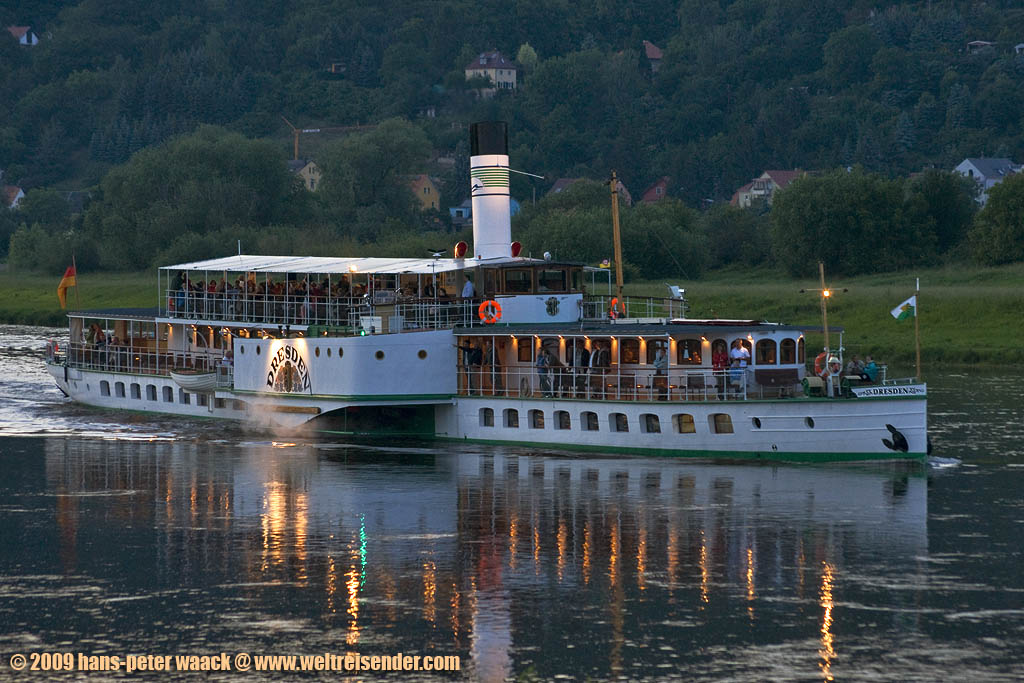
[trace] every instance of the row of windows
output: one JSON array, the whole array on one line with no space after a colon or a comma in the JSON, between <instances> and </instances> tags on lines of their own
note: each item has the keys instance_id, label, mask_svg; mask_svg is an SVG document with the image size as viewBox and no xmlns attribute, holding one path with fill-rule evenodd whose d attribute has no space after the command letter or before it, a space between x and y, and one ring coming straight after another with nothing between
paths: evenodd
<instances>
[{"instance_id":1,"label":"row of windows","mask_svg":"<svg viewBox=\"0 0 1024 683\"><path fill-rule=\"evenodd\" d=\"M671 416L671 427L674 434L696 434L696 425L692 414L679 413ZM717 413L709 416L708 423L711 433L722 434L733 433L732 419L728 414ZM657 414L640 414L637 427L641 433L662 433L661 419ZM608 413L606 430L610 432L630 432L630 422L626 413ZM600 431L600 421L596 412L584 411L579 414L578 423L580 431ZM573 429L572 420L569 411L557 410L553 414L551 423L554 430L569 430ZM533 429L546 429L546 424L544 410L534 409L527 412L527 427ZM510 408L502 411L502 425L507 428L520 428L519 410ZM479 424L483 427L494 427L494 410L490 408L481 408L479 412Z\"/></svg>"},{"instance_id":2,"label":"row of windows","mask_svg":"<svg viewBox=\"0 0 1024 683\"><path fill-rule=\"evenodd\" d=\"M758 365L795 364L804 362L804 339L784 338L777 345L774 339L763 339L757 342L756 353L752 353L753 364ZM704 361L702 354L702 341L697 339L679 339L676 344L676 364L681 366L688 365L701 366ZM639 339L620 339L619 344L620 363L624 365L639 364L641 357L641 347ZM659 351L668 353L668 341L663 339L651 339L646 342L646 364L653 365ZM533 360L533 345L521 342L518 346L518 361L529 362ZM713 353L727 354L729 347L724 339L717 339L710 343ZM558 338L543 338L540 345L550 348L557 348ZM742 339L741 343L750 353L754 350L748 340ZM567 342L566 361L571 361L571 342Z\"/></svg>"},{"instance_id":3,"label":"row of windows","mask_svg":"<svg viewBox=\"0 0 1024 683\"><path fill-rule=\"evenodd\" d=\"M226 399L216 398L213 405L217 408L224 408L229 406L234 410L240 411L245 409L245 403L235 399ZM163 386L159 392L161 401L167 403L175 403L174 390L171 386ZM131 383L127 388L132 399L142 400L142 386L137 383ZM145 388L147 401L157 401L159 396L156 385L148 384ZM179 388L178 392L177 403L190 406L192 394ZM114 395L119 398L126 398L126 384L119 381L114 384ZM104 380L99 383L101 396L111 396L111 387L109 381ZM209 399L208 394L196 393L196 405L207 408Z\"/></svg>"},{"instance_id":4,"label":"row of windows","mask_svg":"<svg viewBox=\"0 0 1024 683\"><path fill-rule=\"evenodd\" d=\"M420 359L426 359L428 354L426 350L422 349L417 352L417 357ZM378 360L383 360L385 356L384 352L380 350L375 352L375 358ZM321 350L319 346L314 346L314 354L318 359L321 354ZM339 347L337 350L337 358L342 358L343 354L343 348ZM332 349L328 347L326 350L326 354L329 359L332 355ZM240 345L239 352L244 355L246 347L245 345ZM256 354L261 355L261 347L256 345Z\"/></svg>"}]
</instances>

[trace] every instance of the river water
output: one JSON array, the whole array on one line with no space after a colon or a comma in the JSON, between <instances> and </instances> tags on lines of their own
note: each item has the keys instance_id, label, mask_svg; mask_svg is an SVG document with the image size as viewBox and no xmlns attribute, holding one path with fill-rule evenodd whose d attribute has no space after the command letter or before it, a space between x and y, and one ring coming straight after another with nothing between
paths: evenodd
<instances>
[{"instance_id":1,"label":"river water","mask_svg":"<svg viewBox=\"0 0 1024 683\"><path fill-rule=\"evenodd\" d=\"M359 674L410 680L1020 680L1024 672L1024 497L1024 411L1019 402L1024 376L963 371L930 377L930 424L935 453L926 465L734 465L458 445L283 441L230 424L94 410L67 402L43 370L41 347L54 330L0 326L0 678L12 677L11 656L44 653L250 655L458 655L459 673ZM218 680L266 677L232 670L211 674ZM197 675L173 670L149 676L178 680ZM70 675L95 680L128 675L122 672Z\"/></svg>"}]
</instances>

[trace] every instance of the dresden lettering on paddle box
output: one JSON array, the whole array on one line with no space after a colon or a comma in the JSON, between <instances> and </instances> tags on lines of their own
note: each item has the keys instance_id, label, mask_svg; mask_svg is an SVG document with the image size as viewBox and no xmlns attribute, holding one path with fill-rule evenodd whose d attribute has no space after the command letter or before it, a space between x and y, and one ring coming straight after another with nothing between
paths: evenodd
<instances>
[{"instance_id":1,"label":"dresden lettering on paddle box","mask_svg":"<svg viewBox=\"0 0 1024 683\"><path fill-rule=\"evenodd\" d=\"M286 345L280 347L270 361L269 370L267 376L267 387L279 392L302 392L309 389L310 381L307 365L299 352L294 346Z\"/></svg>"}]
</instances>

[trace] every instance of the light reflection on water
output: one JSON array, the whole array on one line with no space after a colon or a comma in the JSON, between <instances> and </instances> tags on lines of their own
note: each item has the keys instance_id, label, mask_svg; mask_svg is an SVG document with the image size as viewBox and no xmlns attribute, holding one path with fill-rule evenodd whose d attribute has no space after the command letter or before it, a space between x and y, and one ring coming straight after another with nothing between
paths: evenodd
<instances>
[{"instance_id":1,"label":"light reflection on water","mask_svg":"<svg viewBox=\"0 0 1024 683\"><path fill-rule=\"evenodd\" d=\"M39 436L0 439L0 548L0 651L29 652L58 647L97 654L125 652L306 654L328 652L460 654L466 679L493 680L510 677L666 680L695 677L755 679L865 680L974 678L994 681L1020 670L1024 628L1019 532L1024 519L1020 408L995 378L933 380L932 437L940 456L963 462L953 468L737 466L645 459L597 458L500 448L366 445L278 442L222 424L93 411L63 402L32 354L0 355L0 370L15 380L0 386L0 433Z\"/></svg>"}]
</instances>

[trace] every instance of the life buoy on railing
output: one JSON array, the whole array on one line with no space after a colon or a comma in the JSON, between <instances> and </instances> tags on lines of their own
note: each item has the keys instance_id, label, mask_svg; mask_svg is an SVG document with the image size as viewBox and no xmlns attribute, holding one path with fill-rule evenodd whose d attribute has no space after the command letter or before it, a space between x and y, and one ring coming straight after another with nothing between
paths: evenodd
<instances>
[{"instance_id":1,"label":"life buoy on railing","mask_svg":"<svg viewBox=\"0 0 1024 683\"><path fill-rule=\"evenodd\" d=\"M828 374L826 365L827 353L823 351L814 359L814 372L815 376L822 377Z\"/></svg>"},{"instance_id":2,"label":"life buoy on railing","mask_svg":"<svg viewBox=\"0 0 1024 683\"><path fill-rule=\"evenodd\" d=\"M481 303L478 309L479 318L486 324L494 324L501 318L502 312L500 304L494 300L488 300Z\"/></svg>"},{"instance_id":3,"label":"life buoy on railing","mask_svg":"<svg viewBox=\"0 0 1024 683\"><path fill-rule=\"evenodd\" d=\"M613 297L611 301L608 315L611 320L614 320L624 313L624 305L620 307L620 303L617 297Z\"/></svg>"}]
</instances>

